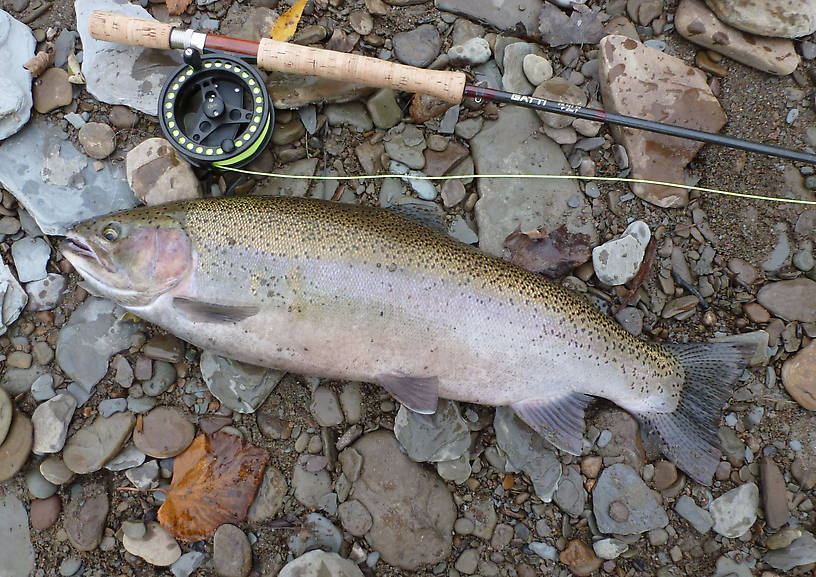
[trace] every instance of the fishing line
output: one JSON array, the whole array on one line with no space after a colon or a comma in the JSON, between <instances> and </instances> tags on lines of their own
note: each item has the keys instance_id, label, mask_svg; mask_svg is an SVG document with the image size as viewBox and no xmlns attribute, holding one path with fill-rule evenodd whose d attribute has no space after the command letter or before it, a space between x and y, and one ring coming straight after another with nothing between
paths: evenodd
<instances>
[{"instance_id":1,"label":"fishing line","mask_svg":"<svg viewBox=\"0 0 816 577\"><path fill-rule=\"evenodd\" d=\"M638 183L693 190L719 195L773 202L816 206L816 201L796 199L788 199L772 197L748 193L743 193L676 183L636 178L573 175L527 174L475 174L439 176L390 174L345 176L320 176L298 175L254 171L228 166L220 166L221 170L235 172L255 176L302 180L329 180L341 181L364 180L378 180L393 178L434 181L439 180L471 179L478 178L510 179L514 178L556 180L576 180L610 182Z\"/></svg>"}]
</instances>

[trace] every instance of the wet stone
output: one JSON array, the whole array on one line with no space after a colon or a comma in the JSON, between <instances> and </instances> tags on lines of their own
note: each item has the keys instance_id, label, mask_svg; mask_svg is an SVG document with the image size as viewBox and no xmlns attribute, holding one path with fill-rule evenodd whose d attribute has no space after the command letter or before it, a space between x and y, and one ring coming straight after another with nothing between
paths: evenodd
<instances>
[{"instance_id":1,"label":"wet stone","mask_svg":"<svg viewBox=\"0 0 816 577\"><path fill-rule=\"evenodd\" d=\"M65 515L65 529L72 545L79 551L91 551L97 548L101 541L105 524L109 509L109 503L107 493L103 485L85 485L79 494L71 499L66 508Z\"/></svg>"},{"instance_id":2,"label":"wet stone","mask_svg":"<svg viewBox=\"0 0 816 577\"><path fill-rule=\"evenodd\" d=\"M97 471L119 451L129 437L135 423L135 417L130 413L117 413L108 418L98 417L91 425L86 425L73 434L68 440L63 451L63 458L67 467L75 473L84 474Z\"/></svg>"}]
</instances>

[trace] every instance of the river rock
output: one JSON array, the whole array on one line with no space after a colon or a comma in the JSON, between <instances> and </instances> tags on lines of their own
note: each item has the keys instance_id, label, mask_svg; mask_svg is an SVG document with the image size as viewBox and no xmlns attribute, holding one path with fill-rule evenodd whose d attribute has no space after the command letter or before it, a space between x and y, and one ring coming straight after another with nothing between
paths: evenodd
<instances>
[{"instance_id":1,"label":"river rock","mask_svg":"<svg viewBox=\"0 0 816 577\"><path fill-rule=\"evenodd\" d=\"M86 80L86 87L91 94L104 103L125 105L153 116L157 114L159 95L164 82L174 69L181 64L181 54L177 51L157 50L96 40L90 34L88 28L88 16L92 10L104 10L142 19L153 20L152 16L141 6L122 0L78 0L75 4L77 29L80 34L83 49L82 72Z\"/></svg>"},{"instance_id":2,"label":"river rock","mask_svg":"<svg viewBox=\"0 0 816 577\"><path fill-rule=\"evenodd\" d=\"M686 495L681 495L675 504L675 511L692 525L699 533L704 534L708 532L713 527L713 521L710 513L696 504L692 498Z\"/></svg>"},{"instance_id":3,"label":"river rock","mask_svg":"<svg viewBox=\"0 0 816 577\"><path fill-rule=\"evenodd\" d=\"M562 471L560 463L552 449L551 445L515 416L515 412L509 407L497 407L493 425L496 432L496 440L499 448L503 451L507 458L505 470L509 472L525 472L530 477L536 494L542 501L547 502L551 500L561 476Z\"/></svg>"},{"instance_id":4,"label":"river rock","mask_svg":"<svg viewBox=\"0 0 816 577\"><path fill-rule=\"evenodd\" d=\"M231 524L222 524L215 532L213 539L213 565L216 573L222 577L246 577L252 568L252 550L246 534L239 528Z\"/></svg>"},{"instance_id":5,"label":"river rock","mask_svg":"<svg viewBox=\"0 0 816 577\"><path fill-rule=\"evenodd\" d=\"M812 341L809 345L800 350L797 354L785 361L782 368L782 380L785 388L791 396L795 400L803 407L811 411L816 411L816 373L816 341Z\"/></svg>"},{"instance_id":6,"label":"river rock","mask_svg":"<svg viewBox=\"0 0 816 577\"><path fill-rule=\"evenodd\" d=\"M68 440L63 452L63 458L66 466L75 473L84 474L97 471L119 451L129 437L135 423L135 418L131 412L117 413L108 418L98 417L91 425L86 425L73 434Z\"/></svg>"},{"instance_id":7,"label":"river rock","mask_svg":"<svg viewBox=\"0 0 816 577\"><path fill-rule=\"evenodd\" d=\"M39 113L44 114L71 103L72 99L72 87L69 81L69 76L67 72L60 68L50 68L34 81L32 94L34 102L34 107Z\"/></svg>"},{"instance_id":8,"label":"river rock","mask_svg":"<svg viewBox=\"0 0 816 577\"><path fill-rule=\"evenodd\" d=\"M344 540L341 531L328 519L322 515L315 513L309 513L303 522L303 530L290 536L287 542L289 549L296 557L310 550L317 549L338 553Z\"/></svg>"},{"instance_id":9,"label":"river rock","mask_svg":"<svg viewBox=\"0 0 816 577\"><path fill-rule=\"evenodd\" d=\"M789 38L796 38L810 34L816 31L816 0L776 0L772 3L758 2L751 0L706 0L707 4L716 14L719 19L741 30L762 36L771 36Z\"/></svg>"},{"instance_id":10,"label":"river rock","mask_svg":"<svg viewBox=\"0 0 816 577\"><path fill-rule=\"evenodd\" d=\"M58 520L61 509L61 503L59 495L54 495L44 499L35 499L31 501L30 508L30 519L32 528L39 530L43 530L52 526Z\"/></svg>"},{"instance_id":11,"label":"river rock","mask_svg":"<svg viewBox=\"0 0 816 577\"><path fill-rule=\"evenodd\" d=\"M0 265L0 335L5 334L9 328L19 316L23 309L26 305L28 300L27 294L4 261Z\"/></svg>"},{"instance_id":12,"label":"river rock","mask_svg":"<svg viewBox=\"0 0 816 577\"><path fill-rule=\"evenodd\" d=\"M62 393L39 405L35 410L31 418L34 431L33 452L38 455L60 452L64 446L67 434L77 403L73 396L67 393Z\"/></svg>"},{"instance_id":13,"label":"river rock","mask_svg":"<svg viewBox=\"0 0 816 577\"><path fill-rule=\"evenodd\" d=\"M482 178L476 182L480 198L474 207L479 233L479 248L490 255L503 256L505 238L520 225L522 230L531 230L541 226L552 232L564 224L569 232L588 234L591 243L595 242L597 235L589 210L577 185L573 180L496 179ZM538 120L534 111L519 107L509 106L500 109L498 120L485 122L483 129L471 141L471 152L477 172L483 174L572 174L571 169L560 147L554 142L536 131ZM579 199L576 209L569 206L575 199Z\"/></svg>"},{"instance_id":14,"label":"river rock","mask_svg":"<svg viewBox=\"0 0 816 577\"><path fill-rule=\"evenodd\" d=\"M394 434L410 458L418 462L435 462L455 460L462 456L470 447L470 429L460 414L459 408L456 402L447 400L440 400L436 412L431 415L419 415L405 406L401 406L394 423Z\"/></svg>"},{"instance_id":15,"label":"river rock","mask_svg":"<svg viewBox=\"0 0 816 577\"><path fill-rule=\"evenodd\" d=\"M308 462L308 456L302 456L299 461L295 464L292 479L292 484L294 495L298 502L307 507L318 508L326 494L331 493L331 477L328 472L323 468L316 471L311 471L307 469Z\"/></svg>"},{"instance_id":16,"label":"river rock","mask_svg":"<svg viewBox=\"0 0 816 577\"><path fill-rule=\"evenodd\" d=\"M60 304L63 300L66 281L62 275L53 273L48 273L45 278L27 284L25 288L29 301L27 306L28 310L37 311L51 310Z\"/></svg>"},{"instance_id":17,"label":"river rock","mask_svg":"<svg viewBox=\"0 0 816 577\"><path fill-rule=\"evenodd\" d=\"M0 445L2 445L10 429L14 411L14 407L10 397L4 388L0 388Z\"/></svg>"},{"instance_id":18,"label":"river rock","mask_svg":"<svg viewBox=\"0 0 816 577\"><path fill-rule=\"evenodd\" d=\"M210 351L204 351L201 356L200 363L202 375L209 390L223 404L232 410L241 413L252 413L262 404L284 376L285 372L251 365L220 356Z\"/></svg>"},{"instance_id":19,"label":"river rock","mask_svg":"<svg viewBox=\"0 0 816 577\"><path fill-rule=\"evenodd\" d=\"M336 553L316 550L307 553L287 563L278 574L278 577L363 577L363 574L355 563L342 557Z\"/></svg>"},{"instance_id":20,"label":"river rock","mask_svg":"<svg viewBox=\"0 0 816 577\"><path fill-rule=\"evenodd\" d=\"M65 134L58 126L39 119L33 119L26 129L7 139L0 148L0 180L34 219L41 230L47 234L63 234L69 226L84 219L133 207L137 203L126 182L124 167L119 163L105 163L102 169L97 171L86 155L78 150L72 143L64 140ZM37 162L30 162L31 158L43 159Z\"/></svg>"},{"instance_id":21,"label":"river rock","mask_svg":"<svg viewBox=\"0 0 816 577\"><path fill-rule=\"evenodd\" d=\"M423 565L439 563L451 553L451 534L456 515L456 511L450 491L438 477L414 462L401 452L397 441L389 431L379 430L363 436L352 447L363 456L363 466L359 477L353 484L350 497L359 501L372 515L372 527L365 538L386 563L403 569L414 570Z\"/></svg>"},{"instance_id":22,"label":"river rock","mask_svg":"<svg viewBox=\"0 0 816 577\"><path fill-rule=\"evenodd\" d=\"M786 75L792 73L801 61L790 39L770 38L748 34L722 23L702 0L684 0L678 5L675 17L675 26L682 36L694 43L720 53L746 65L775 75Z\"/></svg>"},{"instance_id":23,"label":"river rock","mask_svg":"<svg viewBox=\"0 0 816 577\"><path fill-rule=\"evenodd\" d=\"M158 523L153 520L145 524L145 533L138 538L130 536L125 532L122 537L122 544L128 552L143 559L151 565L163 567L171 565L178 560L181 555L181 550L175 539Z\"/></svg>"},{"instance_id":24,"label":"river rock","mask_svg":"<svg viewBox=\"0 0 816 577\"><path fill-rule=\"evenodd\" d=\"M651 233L647 223L638 220L629 224L620 238L605 243L594 248L592 253L593 267L598 279L605 284L612 286L622 285L632 280L637 273L643 260L646 248L651 238Z\"/></svg>"},{"instance_id":25,"label":"river rock","mask_svg":"<svg viewBox=\"0 0 816 577\"><path fill-rule=\"evenodd\" d=\"M598 481L593 490L593 507L599 530L604 533L627 535L637 534L664 527L668 524L668 518L655 495L632 468L623 464L615 464L602 470Z\"/></svg>"},{"instance_id":26,"label":"river rock","mask_svg":"<svg viewBox=\"0 0 816 577\"><path fill-rule=\"evenodd\" d=\"M88 392L106 375L110 356L129 347L130 338L140 327L140 323L118 320L125 312L110 301L97 298L88 298L71 315L70 319L60 332L57 342L56 353L57 362L65 373Z\"/></svg>"},{"instance_id":27,"label":"river rock","mask_svg":"<svg viewBox=\"0 0 816 577\"><path fill-rule=\"evenodd\" d=\"M79 551L91 551L97 548L101 541L106 520L109 510L109 503L106 489L101 485L93 484L84 486L79 494L72 498L65 509L65 530L72 545Z\"/></svg>"},{"instance_id":28,"label":"river rock","mask_svg":"<svg viewBox=\"0 0 816 577\"><path fill-rule=\"evenodd\" d=\"M816 562L816 539L809 532L804 532L803 535L794 540L791 544L784 548L768 552L765 556L765 561L776 569L783 571L789 571L798 566L810 564Z\"/></svg>"},{"instance_id":29,"label":"river rock","mask_svg":"<svg viewBox=\"0 0 816 577\"><path fill-rule=\"evenodd\" d=\"M19 281L23 283L44 279L47 275L46 266L51 254L50 246L42 238L24 237L12 244L11 248L11 252L17 271Z\"/></svg>"},{"instance_id":30,"label":"river rock","mask_svg":"<svg viewBox=\"0 0 816 577\"><path fill-rule=\"evenodd\" d=\"M393 36L394 53L398 60L407 65L423 68L431 64L438 54L441 47L441 38L435 26L430 24L424 24L413 30L398 33Z\"/></svg>"},{"instance_id":31,"label":"river rock","mask_svg":"<svg viewBox=\"0 0 816 577\"><path fill-rule=\"evenodd\" d=\"M492 52L489 44L484 38L478 37L468 39L463 43L452 46L447 53L452 66L475 65L481 64L487 62L492 56Z\"/></svg>"},{"instance_id":32,"label":"river rock","mask_svg":"<svg viewBox=\"0 0 816 577\"><path fill-rule=\"evenodd\" d=\"M714 523L712 528L719 534L729 538L738 538L747 532L756 520L759 503L759 491L756 484L749 482L727 492L713 501L709 508Z\"/></svg>"},{"instance_id":33,"label":"river rock","mask_svg":"<svg viewBox=\"0 0 816 577\"><path fill-rule=\"evenodd\" d=\"M29 522L25 506L14 494L5 494L0 499L0 525L3 529L3 537L0 541L0 559L3 559L2 572L3 577L28 577L34 573L35 554L33 548L29 528Z\"/></svg>"},{"instance_id":34,"label":"river rock","mask_svg":"<svg viewBox=\"0 0 816 577\"><path fill-rule=\"evenodd\" d=\"M16 132L28 122L33 101L31 88L32 80L30 72L22 67L35 53L36 42L30 28L26 25L16 20L7 12L0 10L0 59L4 64L4 72L0 81L0 142Z\"/></svg>"},{"instance_id":35,"label":"river rock","mask_svg":"<svg viewBox=\"0 0 816 577\"><path fill-rule=\"evenodd\" d=\"M190 164L163 138L148 138L126 153L126 173L128 183L136 197L145 204L150 206L172 201L199 198L200 194L199 182Z\"/></svg>"},{"instance_id":36,"label":"river rock","mask_svg":"<svg viewBox=\"0 0 816 577\"><path fill-rule=\"evenodd\" d=\"M536 35L538 28L538 17L544 4L543 0L433 0L437 9L463 16L473 21L484 22L500 30L507 30L515 27L518 23L522 24L528 35L532 36Z\"/></svg>"},{"instance_id":37,"label":"river rock","mask_svg":"<svg viewBox=\"0 0 816 577\"><path fill-rule=\"evenodd\" d=\"M515 42L505 47L503 55L503 67L502 84L505 90L516 93L527 95L533 94L535 87L528 79L523 68L523 63L526 57L532 54L544 57L544 53L538 45L533 43Z\"/></svg>"},{"instance_id":38,"label":"river rock","mask_svg":"<svg viewBox=\"0 0 816 577\"><path fill-rule=\"evenodd\" d=\"M555 502L562 511L576 518L583 512L587 497L587 493L583 485L583 480L578 466L572 465L565 468L562 476L558 483L554 498Z\"/></svg>"},{"instance_id":39,"label":"river rock","mask_svg":"<svg viewBox=\"0 0 816 577\"><path fill-rule=\"evenodd\" d=\"M33 439L33 428L30 419L19 412L15 412L11 422L11 426L3 442L0 446L0 483L12 478L19 472L27 460L31 450Z\"/></svg>"},{"instance_id":40,"label":"river rock","mask_svg":"<svg viewBox=\"0 0 816 577\"><path fill-rule=\"evenodd\" d=\"M280 471L273 466L268 466L263 477L254 499L251 504L248 511L247 518L250 523L260 523L267 520L273 519L281 508L288 488L286 479Z\"/></svg>"},{"instance_id":41,"label":"river rock","mask_svg":"<svg viewBox=\"0 0 816 577\"><path fill-rule=\"evenodd\" d=\"M81 127L78 133L78 139L86 154L92 158L99 160L105 159L112 154L115 149L115 135L112 128L107 124L96 122L88 122Z\"/></svg>"},{"instance_id":42,"label":"river rock","mask_svg":"<svg viewBox=\"0 0 816 577\"><path fill-rule=\"evenodd\" d=\"M134 445L148 456L162 459L174 457L182 452L192 443L195 433L195 427L179 410L169 407L157 407L142 418L141 425L133 434Z\"/></svg>"},{"instance_id":43,"label":"river rock","mask_svg":"<svg viewBox=\"0 0 816 577\"><path fill-rule=\"evenodd\" d=\"M606 111L670 123L679 126L711 132L718 132L728 119L708 86L705 74L679 59L620 35L609 35L600 41L600 84ZM625 146L632 170L630 177L635 178L684 183L684 168L694 157L703 145L699 142L626 128L613 128L614 137ZM633 183L631 187L634 193L645 200L662 207L679 207L688 204L688 189ZM645 93L650 95L647 100L640 97Z\"/></svg>"},{"instance_id":44,"label":"river rock","mask_svg":"<svg viewBox=\"0 0 816 577\"><path fill-rule=\"evenodd\" d=\"M761 484L761 492L765 517L768 526L773 529L779 529L788 522L790 515L788 507L785 481L781 471L771 457L763 457L760 462Z\"/></svg>"},{"instance_id":45,"label":"river rock","mask_svg":"<svg viewBox=\"0 0 816 577\"><path fill-rule=\"evenodd\" d=\"M757 294L757 301L773 314L789 321L816 322L816 281L804 277L800 278L769 283L762 287Z\"/></svg>"}]
</instances>

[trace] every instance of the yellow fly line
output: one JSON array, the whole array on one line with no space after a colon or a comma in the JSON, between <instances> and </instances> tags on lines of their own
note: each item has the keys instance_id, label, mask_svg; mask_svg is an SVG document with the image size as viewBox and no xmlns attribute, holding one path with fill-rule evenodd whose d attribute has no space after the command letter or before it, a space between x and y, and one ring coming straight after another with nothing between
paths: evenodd
<instances>
[{"instance_id":1,"label":"yellow fly line","mask_svg":"<svg viewBox=\"0 0 816 577\"><path fill-rule=\"evenodd\" d=\"M254 176L271 177L287 179L348 181L355 180L378 180L390 178L401 178L415 180L448 180L482 178L505 179L517 178L555 180L573 180L638 183L680 188L708 193L747 199L763 200L773 202L816 206L816 201L797 199L778 198L748 193L743 193L676 183L634 178L570 175L530 174L475 174L436 176L401 174L358 175L354 176L323 176L295 175L252 171L228 166L218 166L222 170L226 170Z\"/></svg>"}]
</instances>

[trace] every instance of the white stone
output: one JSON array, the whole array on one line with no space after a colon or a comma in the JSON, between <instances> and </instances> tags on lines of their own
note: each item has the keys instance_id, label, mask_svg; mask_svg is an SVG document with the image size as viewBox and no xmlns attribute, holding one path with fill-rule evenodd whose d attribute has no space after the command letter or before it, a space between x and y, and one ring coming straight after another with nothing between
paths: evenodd
<instances>
[{"instance_id":1,"label":"white stone","mask_svg":"<svg viewBox=\"0 0 816 577\"><path fill-rule=\"evenodd\" d=\"M59 452L64 446L67 434L77 403L73 396L67 393L62 393L39 405L35 410L31 418L34 431L33 450L35 454L41 455Z\"/></svg>"},{"instance_id":2,"label":"white stone","mask_svg":"<svg viewBox=\"0 0 816 577\"><path fill-rule=\"evenodd\" d=\"M749 482L729 491L713 501L709 509L714 522L713 528L715 532L729 538L739 538L748 531L756 520L759 503L759 491L756 484Z\"/></svg>"},{"instance_id":3,"label":"white stone","mask_svg":"<svg viewBox=\"0 0 816 577\"><path fill-rule=\"evenodd\" d=\"M523 71L529 82L536 86L541 84L553 77L553 70L552 65L547 58L534 53L525 55L522 62Z\"/></svg>"},{"instance_id":4,"label":"white stone","mask_svg":"<svg viewBox=\"0 0 816 577\"><path fill-rule=\"evenodd\" d=\"M751 33L763 36L774 36L788 38L796 38L810 34L816 31L816 0L774 0L765 2L754 0L706 0L706 2L721 20L734 27Z\"/></svg>"},{"instance_id":5,"label":"white stone","mask_svg":"<svg viewBox=\"0 0 816 577\"><path fill-rule=\"evenodd\" d=\"M600 281L607 285L612 286L622 285L634 278L642 262L651 234L647 224L642 221L634 221L629 225L620 238L608 242L594 248L592 253L594 270Z\"/></svg>"},{"instance_id":6,"label":"white stone","mask_svg":"<svg viewBox=\"0 0 816 577\"><path fill-rule=\"evenodd\" d=\"M595 554L602 559L610 560L615 559L628 549L628 545L622 541L610 537L594 542L593 547Z\"/></svg>"},{"instance_id":7,"label":"white stone","mask_svg":"<svg viewBox=\"0 0 816 577\"><path fill-rule=\"evenodd\" d=\"M354 562L344 558L336 553L317 550L309 552L286 564L279 573L277 577L363 577L363 574Z\"/></svg>"},{"instance_id":8,"label":"white stone","mask_svg":"<svg viewBox=\"0 0 816 577\"><path fill-rule=\"evenodd\" d=\"M174 563L181 555L181 550L175 539L157 522L147 522L146 531L143 537L139 539L130 538L127 534L123 534L123 545L128 552L143 559L154 566L168 566Z\"/></svg>"},{"instance_id":9,"label":"white stone","mask_svg":"<svg viewBox=\"0 0 816 577\"><path fill-rule=\"evenodd\" d=\"M452 46L447 53L453 66L470 65L477 65L487 62L493 56L489 44L484 38L476 37L468 40L462 44Z\"/></svg>"}]
</instances>

